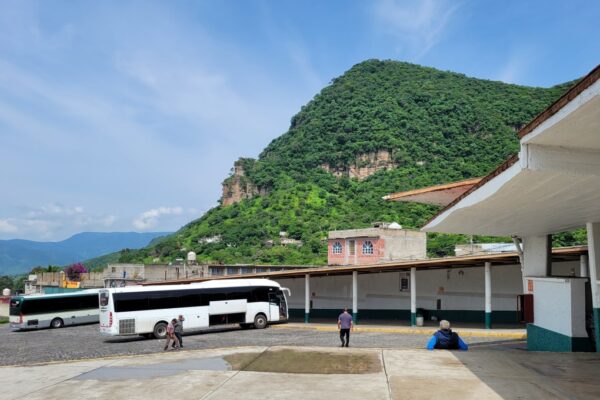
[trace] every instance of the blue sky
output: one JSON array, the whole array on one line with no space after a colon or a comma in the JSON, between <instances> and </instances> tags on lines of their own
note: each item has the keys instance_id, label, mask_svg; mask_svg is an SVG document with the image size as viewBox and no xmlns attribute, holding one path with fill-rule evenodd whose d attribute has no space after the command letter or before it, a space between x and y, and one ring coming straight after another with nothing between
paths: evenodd
<instances>
[{"instance_id":1,"label":"blue sky","mask_svg":"<svg viewBox=\"0 0 600 400\"><path fill-rule=\"evenodd\" d=\"M273 139L286 131L291 117L325 85L358 62L371 58L403 60L476 77L534 86L549 86L582 76L600 62L600 3L589 1L315 1L87 1L1 1L0 18L0 239L61 240L79 231L173 231L217 204L222 182L239 156L255 157Z\"/></svg>"}]
</instances>

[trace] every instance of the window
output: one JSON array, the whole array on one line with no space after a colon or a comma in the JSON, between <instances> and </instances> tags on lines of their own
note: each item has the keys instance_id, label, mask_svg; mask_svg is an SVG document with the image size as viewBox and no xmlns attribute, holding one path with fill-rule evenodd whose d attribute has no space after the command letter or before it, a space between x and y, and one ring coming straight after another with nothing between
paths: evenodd
<instances>
[{"instance_id":1,"label":"window","mask_svg":"<svg viewBox=\"0 0 600 400\"><path fill-rule=\"evenodd\" d=\"M234 275L239 274L239 268L229 267L227 269L227 274L230 275Z\"/></svg>"},{"instance_id":2,"label":"window","mask_svg":"<svg viewBox=\"0 0 600 400\"><path fill-rule=\"evenodd\" d=\"M349 243L349 255L354 256L356 252L355 240L350 240Z\"/></svg>"},{"instance_id":3,"label":"window","mask_svg":"<svg viewBox=\"0 0 600 400\"><path fill-rule=\"evenodd\" d=\"M102 307L108 306L109 300L109 293L107 292L101 292L100 295L100 306L104 306Z\"/></svg>"},{"instance_id":4,"label":"window","mask_svg":"<svg viewBox=\"0 0 600 400\"><path fill-rule=\"evenodd\" d=\"M371 241L365 241L362 246L362 254L365 255L372 255L374 252L373 245Z\"/></svg>"},{"instance_id":5,"label":"window","mask_svg":"<svg viewBox=\"0 0 600 400\"><path fill-rule=\"evenodd\" d=\"M342 246L340 242L335 242L332 247L332 253L335 254L342 254Z\"/></svg>"},{"instance_id":6,"label":"window","mask_svg":"<svg viewBox=\"0 0 600 400\"><path fill-rule=\"evenodd\" d=\"M400 291L409 291L410 289L410 273L400 273Z\"/></svg>"}]
</instances>

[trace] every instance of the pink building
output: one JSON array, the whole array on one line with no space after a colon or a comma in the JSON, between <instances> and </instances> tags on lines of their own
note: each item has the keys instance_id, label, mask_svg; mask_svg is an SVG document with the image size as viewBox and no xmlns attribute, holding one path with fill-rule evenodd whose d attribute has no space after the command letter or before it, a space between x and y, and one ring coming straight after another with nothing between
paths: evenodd
<instances>
[{"instance_id":1,"label":"pink building","mask_svg":"<svg viewBox=\"0 0 600 400\"><path fill-rule=\"evenodd\" d=\"M424 232L403 229L396 223L374 223L372 228L343 230L329 232L328 241L328 265L363 265L403 260L420 259L426 258L426 236Z\"/></svg>"}]
</instances>

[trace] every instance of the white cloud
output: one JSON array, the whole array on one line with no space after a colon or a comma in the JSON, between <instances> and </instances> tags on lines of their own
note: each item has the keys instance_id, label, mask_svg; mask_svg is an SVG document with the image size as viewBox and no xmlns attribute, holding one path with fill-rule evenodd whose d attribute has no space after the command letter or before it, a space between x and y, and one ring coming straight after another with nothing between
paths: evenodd
<instances>
[{"instance_id":1,"label":"white cloud","mask_svg":"<svg viewBox=\"0 0 600 400\"><path fill-rule=\"evenodd\" d=\"M0 219L0 232L3 233L14 233L18 232L18 228L7 220L5 219Z\"/></svg>"},{"instance_id":2,"label":"white cloud","mask_svg":"<svg viewBox=\"0 0 600 400\"><path fill-rule=\"evenodd\" d=\"M521 42L519 45L510 49L507 56L505 57L506 61L502 66L494 78L503 82L517 84L523 84L525 79L538 58L538 50L534 47Z\"/></svg>"},{"instance_id":3,"label":"white cloud","mask_svg":"<svg viewBox=\"0 0 600 400\"><path fill-rule=\"evenodd\" d=\"M154 227L158 224L159 220L162 216L169 215L181 215L183 211L183 207L159 207L157 208L151 209L142 213L133 221L133 225L136 229L141 230L146 230L150 229Z\"/></svg>"},{"instance_id":4,"label":"white cloud","mask_svg":"<svg viewBox=\"0 0 600 400\"><path fill-rule=\"evenodd\" d=\"M113 225L117 219L116 216L112 215L109 215L101 219L101 222L104 226L109 227Z\"/></svg>"},{"instance_id":5,"label":"white cloud","mask_svg":"<svg viewBox=\"0 0 600 400\"><path fill-rule=\"evenodd\" d=\"M60 240L73 234L83 231L101 231L109 227L113 226L117 219L114 215L110 215L89 213L81 206L70 206L59 203L53 203L33 208L22 207L20 212L17 216L5 219L0 219L0 235L4 238L13 238L16 236L33 240Z\"/></svg>"},{"instance_id":6,"label":"white cloud","mask_svg":"<svg viewBox=\"0 0 600 400\"><path fill-rule=\"evenodd\" d=\"M373 14L375 18L376 27L397 40L397 50L413 60L417 61L424 56L435 46L442 36L456 10L461 6L460 2L441 0L379 0L373 9Z\"/></svg>"}]
</instances>

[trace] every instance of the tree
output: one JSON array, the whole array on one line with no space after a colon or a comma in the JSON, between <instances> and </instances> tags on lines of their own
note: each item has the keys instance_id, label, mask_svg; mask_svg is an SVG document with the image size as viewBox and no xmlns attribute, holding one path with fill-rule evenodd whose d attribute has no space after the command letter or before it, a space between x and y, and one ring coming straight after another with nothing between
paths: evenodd
<instances>
[{"instance_id":1,"label":"tree","mask_svg":"<svg viewBox=\"0 0 600 400\"><path fill-rule=\"evenodd\" d=\"M80 276L82 273L86 273L88 272L84 265L81 263L75 263L65 268L64 271L68 279L72 281L78 281L80 280Z\"/></svg>"},{"instance_id":2,"label":"tree","mask_svg":"<svg viewBox=\"0 0 600 400\"><path fill-rule=\"evenodd\" d=\"M12 277L8 276L0 276L0 291L6 288L12 289L14 284L13 279Z\"/></svg>"}]
</instances>

